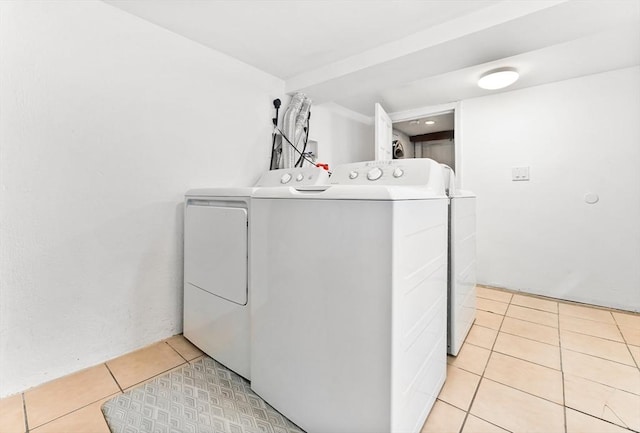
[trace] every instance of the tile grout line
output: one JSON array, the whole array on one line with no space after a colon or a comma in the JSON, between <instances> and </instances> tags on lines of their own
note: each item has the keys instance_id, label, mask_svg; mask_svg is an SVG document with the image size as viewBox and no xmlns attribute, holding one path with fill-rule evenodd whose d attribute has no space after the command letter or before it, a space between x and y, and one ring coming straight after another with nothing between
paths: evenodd
<instances>
[{"instance_id":1,"label":"tile grout line","mask_svg":"<svg viewBox=\"0 0 640 433\"><path fill-rule=\"evenodd\" d=\"M530 392L516 387L508 384L503 383L495 379L492 379L487 377L486 380L494 382L503 386L520 392L527 395L558 405L562 405L556 401L550 400L549 398L534 394ZM537 366L549 369L561 373L561 371L553 368L511 355L493 351L490 353L496 353L504 356L533 364ZM464 371L465 372L478 376L482 379L484 377L463 368L454 365L450 365L450 366ZM459 409L465 411L461 408L452 403L446 402L449 404ZM440 400L445 402L445 400ZM483 349L490 350L485 348Z\"/></svg>"},{"instance_id":2,"label":"tile grout line","mask_svg":"<svg viewBox=\"0 0 640 433\"><path fill-rule=\"evenodd\" d=\"M529 323L531 323L542 326L545 326L549 328L555 329L557 327L549 325L548 325L530 320L525 319L518 317L512 316L508 316L506 311L505 310L505 314L502 314L491 311L479 309L482 311L487 312L492 314L503 315L503 317L507 317ZM535 310L533 311L538 311L556 315L557 316L559 316L559 314L544 311L540 310ZM513 304L513 306L524 308L529 308L527 307L522 307L518 305ZM507 304L510 305L512 304Z\"/></svg>"},{"instance_id":3,"label":"tile grout line","mask_svg":"<svg viewBox=\"0 0 640 433\"><path fill-rule=\"evenodd\" d=\"M23 406L23 410L25 427L25 433L29 433L28 419L27 416L26 403L25 394L23 391L21 394Z\"/></svg>"},{"instance_id":4,"label":"tile grout line","mask_svg":"<svg viewBox=\"0 0 640 433\"><path fill-rule=\"evenodd\" d=\"M575 334L602 339L611 342L626 344L625 340L622 341L596 335L588 334L584 332L579 331L570 329L563 329L564 332L569 332ZM601 322L597 322L595 323L600 323L604 325L614 326L615 325L611 325ZM622 336L622 332L618 329L618 330Z\"/></svg>"},{"instance_id":5,"label":"tile grout line","mask_svg":"<svg viewBox=\"0 0 640 433\"><path fill-rule=\"evenodd\" d=\"M637 368L640 370L640 365L638 361L635 358L632 352L631 353L630 345L620 327L621 326L618 322L613 314L611 314L613 318L617 328L629 353L631 356L632 360Z\"/></svg>"},{"instance_id":6,"label":"tile grout line","mask_svg":"<svg viewBox=\"0 0 640 433\"><path fill-rule=\"evenodd\" d=\"M579 409L573 408L567 408L591 418L607 423L618 428L626 430L631 433L636 433L637 431L628 426L623 426L614 422L601 418L598 417L592 414Z\"/></svg>"},{"instance_id":7,"label":"tile grout line","mask_svg":"<svg viewBox=\"0 0 640 433\"><path fill-rule=\"evenodd\" d=\"M623 341L613 339L574 330L566 330L564 331L595 338L599 338L608 341L629 345L621 331L617 322L611 323L599 321L571 315L564 315L566 316L582 320L585 320L594 323L603 325L616 326L622 337ZM559 323L557 327L553 326L518 317L508 316L505 311L504 317L542 326L553 329L559 329ZM511 335L514 335L547 344L550 344L545 342L528 338L517 334L513 334L506 331L501 331ZM537 311L546 312L558 316L559 321L561 314L540 310L535 310ZM500 315L500 313L486 310L479 310L481 311L493 314ZM534 309L514 304L514 306L525 308ZM477 325L487 328L487 326Z\"/></svg>"},{"instance_id":8,"label":"tile grout line","mask_svg":"<svg viewBox=\"0 0 640 433\"><path fill-rule=\"evenodd\" d=\"M530 341L542 344L553 347L558 347L558 345L553 344L538 340L509 332L498 330L493 329L491 330L501 332L508 335L517 337ZM473 345L477 347L483 347L470 342L469 344ZM504 316L505 318L509 316ZM550 328L553 329L557 329L555 328ZM488 328L486 329L490 329L492 328ZM483 348L487 349L486 347Z\"/></svg>"},{"instance_id":9,"label":"tile grout line","mask_svg":"<svg viewBox=\"0 0 640 433\"><path fill-rule=\"evenodd\" d=\"M634 365L626 364L622 362L612 359L607 358L603 358L602 356L595 355L590 353L582 352L578 350L567 348L563 348L569 352L577 353L583 355L589 356L597 359L600 360L611 362L619 365L634 368L638 368L635 364L635 359L634 361ZM633 357L631 353L630 355L633 361ZM628 345L624 344L626 345L628 350ZM625 343L620 343L623 344Z\"/></svg>"},{"instance_id":10,"label":"tile grout line","mask_svg":"<svg viewBox=\"0 0 640 433\"><path fill-rule=\"evenodd\" d=\"M564 368L562 364L562 340L563 339L559 338L560 342L560 366L562 374L562 398L564 402L564 416L565 422L564 426L565 430L565 433L567 432L567 408L591 417L598 420L603 421L612 425L623 428L628 429L632 431L629 427L620 425L597 416L589 413L584 412L580 410L568 407L567 404L565 392L565 387ZM585 377L577 376L581 378L590 382L596 383L618 390L618 389L608 384L599 382ZM611 311L609 313L614 320L617 326L617 323ZM603 359L587 353L583 355L593 356L596 358ZM560 325L558 322L558 333L560 333ZM583 353L581 352L576 352L575 350L565 349L577 353ZM617 362L610 360L606 359L606 361L613 362ZM629 392L624 390L619 390L623 392ZM618 362L617 364L626 365ZM621 337L624 338L624 335ZM633 358L633 355L630 356ZM628 350L628 344L627 347Z\"/></svg>"},{"instance_id":11,"label":"tile grout line","mask_svg":"<svg viewBox=\"0 0 640 433\"><path fill-rule=\"evenodd\" d=\"M562 381L562 391L563 413L564 429L565 433L567 433L567 411L565 389L565 384L563 363L562 346L561 334L560 327L560 308L558 305L558 325L557 329L559 346L558 347L559 353L560 369Z\"/></svg>"},{"instance_id":12,"label":"tile grout line","mask_svg":"<svg viewBox=\"0 0 640 433\"><path fill-rule=\"evenodd\" d=\"M571 409L579 412L598 420L603 421L621 428L628 428L599 417L573 408L569 408L566 403L565 386L565 373L562 362L563 355L562 354L562 347L561 338L559 338L560 344L560 360L561 366L564 409L565 419L565 433L567 432L567 409ZM610 362L614 362L618 364L628 366L628 365L620 363L616 361L598 357L593 355L575 351L567 348L566 350L605 360ZM587 378L576 376L587 381L600 384L618 390L620 390L608 384L603 383ZM614 319L614 323L617 323L611 311L608 311ZM558 331L560 334L560 327L558 327ZM623 390L619 391L628 392ZM613 341L612 339L607 341ZM622 332L620 331L623 338ZM632 353L631 355L633 359Z\"/></svg>"},{"instance_id":13,"label":"tile grout line","mask_svg":"<svg viewBox=\"0 0 640 433\"><path fill-rule=\"evenodd\" d=\"M558 326L556 330L558 334L558 340L559 344L557 346L536 340L530 339L533 341L539 342L545 344L555 347L557 347L560 353L560 371L562 375L563 381L563 405L562 403L564 414L564 419L565 433L567 430L566 412L568 408L566 405L565 391L564 386L564 372L562 364L562 350L560 335L560 325L559 323L560 319L560 315L561 314L557 313ZM501 384L508 387L541 399L549 401L549 402L557 404L556 402L547 399L543 397L538 396L508 385ZM502 354L516 359L520 359L527 362L531 362L534 364L539 365L543 367L549 368L557 371L556 369L524 359L512 355L506 354ZM470 410L479 388L479 384L478 386L472 400L471 405L470 405L464 420L463 425L466 424L466 420L470 414ZM504 318L508 317L505 312L502 319L500 327L497 332L499 333L502 332L502 326L504 322ZM596 417L592 415L588 414L589 416L609 423L610 424L618 426L618 425L609 421ZM601 359L612 362L615 362L622 365L628 366L630 365L620 363L616 361L604 358L599 358ZM480 382L481 380L486 378L484 376L488 363L487 364L480 378ZM493 348L495 347L495 340L491 350L491 354L496 353L502 353L500 352L495 352ZM478 346L472 343L466 343L474 346L483 348L482 346ZM584 354L586 355L593 356L599 359L596 355ZM510 301L509 305L518 305L511 302ZM555 328L553 326L543 325L551 328ZM534 322L529 322L535 324L542 325L538 323ZM606 322L595 321L595 322L604 323L606 324ZM617 341L605 339L605 340L617 342ZM589 335L590 336L596 338L602 338L598 337ZM572 352L581 353L583 352L573 351ZM468 371L462 368L456 367L463 370ZM493 314L497 314L498 313L489 312ZM523 308L529 308L528 306ZM487 329L493 329L492 327ZM488 377L487 380L491 380ZM496 383L501 383L500 381ZM499 426L497 427L504 428ZM514 335L516 334L509 334ZM525 338L525 337L519 336ZM497 336L496 339L497 342ZM551 313L554 314L556 313ZM521 320L523 319L518 319ZM480 326L482 325L477 325ZM583 334L586 335L588 334ZM566 349L569 350L571 349ZM472 373L474 372L469 372ZM606 385L609 386L611 385Z\"/></svg>"},{"instance_id":14,"label":"tile grout line","mask_svg":"<svg viewBox=\"0 0 640 433\"><path fill-rule=\"evenodd\" d=\"M613 313L628 314L637 316L639 313L627 310L616 308L603 306L592 304L560 298L556 298L549 296L530 293L524 291L511 289L495 286L476 284L476 287L480 287L514 295L518 295L555 302L566 305L590 308L602 311L607 311Z\"/></svg>"},{"instance_id":15,"label":"tile grout line","mask_svg":"<svg viewBox=\"0 0 640 433\"><path fill-rule=\"evenodd\" d=\"M559 314L559 312L555 312L539 308L533 307L529 305L524 305L511 303L510 305L517 307L530 309L535 311L540 312L552 314L557 315ZM549 301L547 302L551 302L553 301Z\"/></svg>"},{"instance_id":16,"label":"tile grout line","mask_svg":"<svg viewBox=\"0 0 640 433\"><path fill-rule=\"evenodd\" d=\"M503 293L508 293L512 294L512 299L517 295L536 299L545 300L551 302L556 302L558 306L562 305L575 306L604 312L624 314L634 316L639 316L636 312L591 304L540 295L519 291L515 291L507 289L490 286L477 286L499 291ZM566 313L563 315L583 320L604 324L612 325L612 323L581 316ZM552 312L529 306L516 304L511 301L508 303L519 307L560 315L559 307L557 313ZM505 303L495 299L485 297L478 295L477 297L487 300ZM613 324L619 325L614 316L613 315L614 320Z\"/></svg>"},{"instance_id":17,"label":"tile grout line","mask_svg":"<svg viewBox=\"0 0 640 433\"><path fill-rule=\"evenodd\" d=\"M165 339L165 343L175 352L186 362L188 363L189 361L175 348L166 340Z\"/></svg>"},{"instance_id":18,"label":"tile grout line","mask_svg":"<svg viewBox=\"0 0 640 433\"><path fill-rule=\"evenodd\" d=\"M619 343L626 344L626 343L623 338L623 341L617 340L613 340L613 339L595 335L589 334L582 332L574 330L564 329L565 332L569 332L590 337L602 339L610 342L614 342ZM602 323L600 322L595 322L598 323Z\"/></svg>"},{"instance_id":19,"label":"tile grout line","mask_svg":"<svg viewBox=\"0 0 640 433\"><path fill-rule=\"evenodd\" d=\"M588 334L583 334L578 332L565 330L565 332L569 332L575 334L603 340L608 342L621 344L625 345L634 364L632 365L613 359L607 358L594 354L575 349L565 348L565 350L572 352L593 357L602 360L615 363L623 366L639 368L629 348L629 344ZM560 344L557 345L518 334L500 330L502 333L520 338L554 347L560 347ZM511 357L529 362L538 365L556 370L552 367L542 364L510 354L501 352L497 352ZM526 322L538 325L545 326L551 329L555 329L560 333L560 327L552 327L547 325L543 325L535 322ZM486 347L470 342L464 342L467 344L486 349ZM486 327L481 325L473 325L494 331L498 331L492 328ZM504 315L504 319L508 317L513 319L513 317ZM560 335L558 337L558 341L560 341Z\"/></svg>"},{"instance_id":20,"label":"tile grout line","mask_svg":"<svg viewBox=\"0 0 640 433\"><path fill-rule=\"evenodd\" d=\"M466 411L464 419L459 431L461 433L466 423L478 392L486 371L486 369L490 361L496 342L505 319L508 308L511 304L513 297L513 293L507 305L507 309L502 317L500 325L497 331L496 337L491 347L490 351L489 356L481 374L477 385L470 403ZM507 429L501 426L496 426L505 429L506 431ZM490 422L486 420L485 420L483 421ZM494 425L496 424L489 422Z\"/></svg>"},{"instance_id":21,"label":"tile grout line","mask_svg":"<svg viewBox=\"0 0 640 433\"><path fill-rule=\"evenodd\" d=\"M123 393L124 392L122 388L109 367L106 362L104 364L114 381L118 387L121 393Z\"/></svg>"},{"instance_id":22,"label":"tile grout line","mask_svg":"<svg viewBox=\"0 0 640 433\"><path fill-rule=\"evenodd\" d=\"M494 330L492 331L497 331L496 329L488 327L488 326L477 324L474 322L472 326L475 326L487 329ZM480 311L485 311L483 310L482 310ZM496 314L494 313L493 313L491 314Z\"/></svg>"},{"instance_id":23,"label":"tile grout line","mask_svg":"<svg viewBox=\"0 0 640 433\"><path fill-rule=\"evenodd\" d=\"M595 415L587 413L567 407L565 380L565 373L562 355L563 350L570 352L582 354L586 356L590 356L594 358L632 368L637 367L640 363L633 356L631 352L631 347L621 330L621 324L615 319L614 310L607 308L594 308L586 304L584 308L592 308L596 310L609 312L609 317L613 317L613 323L601 320L594 320L594 318L562 313L562 315L569 318L575 318L589 323L598 324L604 326L616 325L618 330L622 336L622 341L612 339L568 329L568 332L588 337L595 338L608 342L613 343L625 344L632 358L634 365L626 364L613 359L603 358L594 354L586 353L564 347L561 342L561 317L560 307L556 313L550 311L540 310L540 311L556 315L555 320L556 326L539 323L516 317L508 316L508 311L511 305L515 305L519 307L537 310L528 306L519 305L514 303L513 295L510 302L506 303L508 307L504 314L499 313L482 309L477 310L485 313L500 316L500 325L497 330L498 336L502 333L514 335L526 339L545 344L557 348L560 359L560 370L525 359L521 360L560 372L562 380L562 404L555 401L547 400L552 403L562 405L564 431L568 432L568 410L572 409L585 414L590 417L617 427L630 428L625 425L621 426L613 422L601 418ZM558 344L550 344L544 341L527 338L517 334L512 334L502 330L506 317L537 325L544 326L548 328L555 328ZM465 426L478 393L480 384L484 379L489 380L485 375L488 366L488 362L484 368L483 372L479 375L480 379L467 410L462 409L465 414L460 430L462 431ZM538 396L508 385L504 385L508 387L541 399L545 400L546 398ZM468 341L464 343L478 348L487 349L486 347ZM477 375L476 371L471 371L459 366L451 365L464 371ZM497 337L490 351L489 360L494 353L501 353L494 351ZM497 331L492 327L473 323L476 326ZM480 296L478 297L489 301L505 303L495 299L485 298ZM570 303L555 301L559 304L566 304L571 305L574 303ZM512 355L504 354L506 356L518 359L522 359ZM613 386L603 382L603 386ZM498 427L503 428L497 424L489 423ZM593 381L593 379L585 379L589 381ZM601 383L596 380L595 383Z\"/></svg>"},{"instance_id":24,"label":"tile grout line","mask_svg":"<svg viewBox=\"0 0 640 433\"><path fill-rule=\"evenodd\" d=\"M185 361L175 366L161 372L155 375L141 381L133 384L123 390L123 393L129 391L135 387L148 383L156 379L161 376L163 376L170 372L179 368L184 368L185 366L189 366L189 362Z\"/></svg>"},{"instance_id":25,"label":"tile grout line","mask_svg":"<svg viewBox=\"0 0 640 433\"><path fill-rule=\"evenodd\" d=\"M544 344L551 346L557 347L559 345L552 344L550 343L525 336L514 333L513 332L501 331L503 333L508 335L513 336L519 337L527 340ZM556 328L552 328L550 329L554 329Z\"/></svg>"},{"instance_id":26,"label":"tile grout line","mask_svg":"<svg viewBox=\"0 0 640 433\"><path fill-rule=\"evenodd\" d=\"M203 358L208 355L201 355L194 358L189 361L186 362L191 366L194 364L192 363L198 362L198 361L203 359Z\"/></svg>"},{"instance_id":27,"label":"tile grout line","mask_svg":"<svg viewBox=\"0 0 640 433\"><path fill-rule=\"evenodd\" d=\"M113 393L115 394L110 394L108 395L86 404L76 408L70 411L49 420L43 423L36 426L35 429L39 429L44 426L49 424L60 419L76 412L82 409L84 409L93 404L105 398L118 395L118 393Z\"/></svg>"},{"instance_id":28,"label":"tile grout line","mask_svg":"<svg viewBox=\"0 0 640 433\"><path fill-rule=\"evenodd\" d=\"M522 361L541 367L555 371L562 371L559 369L533 361L529 359L522 358L518 356L511 354L502 352L484 347L475 345L471 343L468 343L476 347L478 347L487 350L491 350L491 353L496 353L504 356ZM478 376L478 374L460 367L453 365L458 368L474 374ZM548 345L552 347L557 348L560 346L550 345ZM528 391L519 390L523 392L527 392ZM538 342L535 340L529 340L531 341ZM502 384L506 386L510 385ZM507 335L512 335L511 333ZM492 378L488 380L493 380ZM517 387L513 389L518 389ZM541 397L537 396L540 398L545 398ZM497 341L497 335L496 338Z\"/></svg>"}]
</instances>

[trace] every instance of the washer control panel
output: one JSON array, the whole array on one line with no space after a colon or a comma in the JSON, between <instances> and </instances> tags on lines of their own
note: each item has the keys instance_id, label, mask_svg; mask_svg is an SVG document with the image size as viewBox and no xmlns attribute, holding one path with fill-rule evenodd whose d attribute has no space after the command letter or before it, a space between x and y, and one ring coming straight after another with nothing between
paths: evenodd
<instances>
[{"instance_id":1,"label":"washer control panel","mask_svg":"<svg viewBox=\"0 0 640 433\"><path fill-rule=\"evenodd\" d=\"M260 187L291 186L328 185L329 177L328 172L322 168L316 167L303 167L301 168L294 168L273 170L265 172L258 181L255 186Z\"/></svg>"},{"instance_id":2,"label":"washer control panel","mask_svg":"<svg viewBox=\"0 0 640 433\"><path fill-rule=\"evenodd\" d=\"M329 184L335 185L429 185L434 182L441 182L443 178L441 165L432 160L425 158L404 159L385 161L375 161L361 162L342 165L335 168L330 178Z\"/></svg>"},{"instance_id":3,"label":"washer control panel","mask_svg":"<svg viewBox=\"0 0 640 433\"><path fill-rule=\"evenodd\" d=\"M367 179L371 181L374 181L379 179L382 177L383 171L380 167L375 167L370 169L367 173Z\"/></svg>"},{"instance_id":4,"label":"washer control panel","mask_svg":"<svg viewBox=\"0 0 640 433\"><path fill-rule=\"evenodd\" d=\"M281 176L280 181L280 183L285 184L289 182L292 178L292 175L289 173L285 173Z\"/></svg>"}]
</instances>

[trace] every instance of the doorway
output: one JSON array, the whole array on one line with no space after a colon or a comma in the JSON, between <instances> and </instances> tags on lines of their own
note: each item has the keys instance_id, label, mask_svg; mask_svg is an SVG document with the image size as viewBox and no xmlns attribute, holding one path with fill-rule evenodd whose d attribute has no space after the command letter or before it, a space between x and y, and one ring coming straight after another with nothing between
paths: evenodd
<instances>
[{"instance_id":1,"label":"doorway","mask_svg":"<svg viewBox=\"0 0 640 433\"><path fill-rule=\"evenodd\" d=\"M376 104L375 133L376 159L430 158L451 167L455 173L455 187L460 188L463 183L462 132L461 124L462 117L461 102L454 102L435 106L426 107L400 112L394 112L387 114L380 104Z\"/></svg>"},{"instance_id":2,"label":"doorway","mask_svg":"<svg viewBox=\"0 0 640 433\"><path fill-rule=\"evenodd\" d=\"M454 111L449 111L444 113L429 115L415 119L396 122L392 123L393 149L393 159L414 158L429 158L455 169L456 165L454 123Z\"/></svg>"}]
</instances>

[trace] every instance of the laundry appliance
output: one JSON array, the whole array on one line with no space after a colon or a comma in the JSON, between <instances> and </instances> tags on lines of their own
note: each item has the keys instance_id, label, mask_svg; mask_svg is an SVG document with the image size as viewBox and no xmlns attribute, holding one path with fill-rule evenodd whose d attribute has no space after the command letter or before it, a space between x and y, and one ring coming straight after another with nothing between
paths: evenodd
<instances>
[{"instance_id":1,"label":"laundry appliance","mask_svg":"<svg viewBox=\"0 0 640 433\"><path fill-rule=\"evenodd\" d=\"M248 227L251 216L251 194L257 187L277 187L289 185L307 185L326 184L328 180L327 171L316 167L305 167L269 171L264 174L254 187L192 189L187 192L185 198L184 231L184 336L210 356L245 378L250 379L250 352L249 343L250 321L248 304L250 300L249 287L251 283L248 263L250 232Z\"/></svg>"},{"instance_id":2,"label":"laundry appliance","mask_svg":"<svg viewBox=\"0 0 640 433\"><path fill-rule=\"evenodd\" d=\"M456 356L465 340L476 317L476 196L471 192L457 189L455 183L455 172L448 166L443 164L443 171L445 178L445 189L449 198L449 211L448 224L449 228L448 245L448 305L447 346L449 354Z\"/></svg>"},{"instance_id":3,"label":"laundry appliance","mask_svg":"<svg viewBox=\"0 0 640 433\"><path fill-rule=\"evenodd\" d=\"M309 433L328 433L419 432L446 378L447 205L441 165L427 158L347 164L334 169L328 186L276 188L259 188L252 197L251 239L252 299L251 365L252 388L271 405Z\"/></svg>"}]
</instances>

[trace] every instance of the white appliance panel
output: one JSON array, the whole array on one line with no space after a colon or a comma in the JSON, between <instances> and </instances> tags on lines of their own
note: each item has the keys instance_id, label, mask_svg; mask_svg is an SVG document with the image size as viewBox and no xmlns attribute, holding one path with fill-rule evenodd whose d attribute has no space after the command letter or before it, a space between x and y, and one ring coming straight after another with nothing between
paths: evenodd
<instances>
[{"instance_id":1,"label":"white appliance panel","mask_svg":"<svg viewBox=\"0 0 640 433\"><path fill-rule=\"evenodd\" d=\"M457 355L475 319L476 313L476 228L475 224L476 218L476 199L473 195L464 197L452 197L450 208L450 258L449 317L448 350L451 355Z\"/></svg>"},{"instance_id":2,"label":"white appliance panel","mask_svg":"<svg viewBox=\"0 0 640 433\"><path fill-rule=\"evenodd\" d=\"M240 375L246 378L250 378L250 352L249 337L250 333L249 308L232 302L224 301L220 298L188 284L184 288L184 308L188 313L184 315L184 335L200 349Z\"/></svg>"},{"instance_id":3,"label":"white appliance panel","mask_svg":"<svg viewBox=\"0 0 640 433\"><path fill-rule=\"evenodd\" d=\"M438 195L444 195L444 180L441 166L433 161L426 159L401 159L403 160L359 162L341 165L335 168L329 180L330 185L364 185L407 186L418 186L431 191Z\"/></svg>"},{"instance_id":4,"label":"white appliance panel","mask_svg":"<svg viewBox=\"0 0 640 433\"><path fill-rule=\"evenodd\" d=\"M204 352L245 378L250 379L250 311L249 307L251 278L249 271L248 244L251 235L247 224L250 218L251 196L259 187L295 187L328 183L328 172L316 167L303 167L269 171L263 174L254 187L224 187L192 189L186 193L185 210L184 323L184 335Z\"/></svg>"},{"instance_id":5,"label":"white appliance panel","mask_svg":"<svg viewBox=\"0 0 640 433\"><path fill-rule=\"evenodd\" d=\"M187 202L185 221L185 277L187 283L200 289L240 305L245 305L247 301L247 227L248 221L246 208L225 207L208 205L199 205L197 201Z\"/></svg>"},{"instance_id":6,"label":"white appliance panel","mask_svg":"<svg viewBox=\"0 0 640 433\"><path fill-rule=\"evenodd\" d=\"M391 263L392 249L390 231L381 232L380 228L391 224L391 202L260 199L253 199L251 226L252 297L251 301L252 317L251 355L252 389L274 407L306 431L331 433L388 431L390 423L390 394L381 391L390 387L390 356L391 270L386 264ZM295 219L303 224L291 224Z\"/></svg>"},{"instance_id":7,"label":"white appliance panel","mask_svg":"<svg viewBox=\"0 0 640 433\"><path fill-rule=\"evenodd\" d=\"M252 388L268 402L302 428L310 432L418 432L437 396L446 376L446 263L447 199L403 200L346 200L280 197L284 191L275 198L259 197L252 200L251 241L252 285L251 307L252 311L251 362Z\"/></svg>"},{"instance_id":8,"label":"white appliance panel","mask_svg":"<svg viewBox=\"0 0 640 433\"><path fill-rule=\"evenodd\" d=\"M392 319L392 337L391 344L392 366L391 411L392 415L390 432L419 432L446 378L446 307L447 263L447 200L412 200L394 202L393 239L394 249L393 264Z\"/></svg>"}]
</instances>

